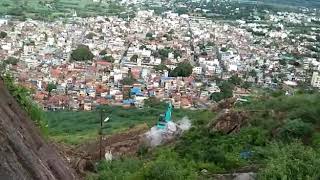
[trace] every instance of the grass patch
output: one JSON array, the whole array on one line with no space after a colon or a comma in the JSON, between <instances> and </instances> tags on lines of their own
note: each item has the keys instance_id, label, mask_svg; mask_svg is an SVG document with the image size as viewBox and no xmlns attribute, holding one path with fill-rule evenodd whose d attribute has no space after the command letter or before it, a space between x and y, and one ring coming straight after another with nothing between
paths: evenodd
<instances>
[{"instance_id":1,"label":"grass patch","mask_svg":"<svg viewBox=\"0 0 320 180\"><path fill-rule=\"evenodd\" d=\"M48 121L48 126L49 136L53 139L57 141L75 145L86 141L91 140L96 138L98 133L98 128L100 128L100 111L81 112L65 111L60 111L56 112L46 112L46 118ZM107 106L103 108L103 119L110 116L110 121L104 124L103 129L103 134L109 135L115 133L122 132L137 125L146 123L150 127L156 124L160 114L166 110L163 106L159 107L152 107L141 109L133 108L127 109L120 107ZM213 118L213 113L208 111L194 111L179 109L173 109L173 121L178 120L187 115L191 120L201 120L206 121Z\"/></svg>"}]
</instances>

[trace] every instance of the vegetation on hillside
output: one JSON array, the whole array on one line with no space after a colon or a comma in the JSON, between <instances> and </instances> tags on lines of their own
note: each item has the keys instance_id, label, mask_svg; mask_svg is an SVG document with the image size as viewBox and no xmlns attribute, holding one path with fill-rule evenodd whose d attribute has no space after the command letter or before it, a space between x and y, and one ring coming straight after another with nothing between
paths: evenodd
<instances>
[{"instance_id":1,"label":"vegetation on hillside","mask_svg":"<svg viewBox=\"0 0 320 180\"><path fill-rule=\"evenodd\" d=\"M8 74L5 74L2 78L8 90L11 94L17 101L23 109L27 112L30 117L35 123L42 131L46 136L47 132L47 122L45 118L44 117L44 113L42 109L31 99L30 94L30 90L20 85L14 83L14 80L12 76Z\"/></svg>"},{"instance_id":2,"label":"vegetation on hillside","mask_svg":"<svg viewBox=\"0 0 320 180\"><path fill-rule=\"evenodd\" d=\"M98 167L98 173L89 176L88 179L104 179L108 177L112 179L184 179L211 178L217 173L226 173L236 171L240 169L244 170L257 172L259 179L318 179L320 175L318 168L320 162L319 158L320 134L318 131L320 123L319 119L320 113L320 109L319 94L302 94L294 96L264 97L255 100L248 104L239 106L235 109L249 113L248 125L244 127L237 133L224 134L212 129L208 125L212 119L205 117L205 112L201 115L193 119L193 127L180 138L176 143L161 147L151 152L140 153L137 157L124 158L112 161L111 163L105 162L101 163Z\"/></svg>"},{"instance_id":3,"label":"vegetation on hillside","mask_svg":"<svg viewBox=\"0 0 320 180\"><path fill-rule=\"evenodd\" d=\"M100 110L97 110L89 112L57 111L53 112L46 112L46 117L48 121L49 130L49 136L57 141L73 145L76 145L96 138L98 134L98 130L100 127ZM151 127L156 124L160 114L165 112L165 104L161 101L146 101L145 108L141 109L133 107L128 109L116 106L105 106L101 107L103 110L103 118L110 117L110 120L103 127L103 134L108 135L121 132L144 123ZM204 113L201 111L190 111L174 109L173 119L178 120L185 116L197 118L197 117L206 115L209 119L214 114L210 112Z\"/></svg>"},{"instance_id":4,"label":"vegetation on hillside","mask_svg":"<svg viewBox=\"0 0 320 180\"><path fill-rule=\"evenodd\" d=\"M22 20L29 18L40 20L54 20L55 18L66 17L72 17L75 11L78 16L84 17L102 15L106 16L113 15L118 15L121 13L126 11L125 7L124 7L117 2L105 1L99 2L95 2L91 0L37 0L27 0L23 1L19 0L1 0L0 5L0 16L5 15L9 15L14 16Z\"/></svg>"}]
</instances>

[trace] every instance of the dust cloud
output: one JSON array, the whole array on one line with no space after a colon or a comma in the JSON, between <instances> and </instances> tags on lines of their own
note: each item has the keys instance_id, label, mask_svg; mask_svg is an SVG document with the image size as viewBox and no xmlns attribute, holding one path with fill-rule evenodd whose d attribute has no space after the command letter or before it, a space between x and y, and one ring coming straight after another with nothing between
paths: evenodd
<instances>
[{"instance_id":1,"label":"dust cloud","mask_svg":"<svg viewBox=\"0 0 320 180\"><path fill-rule=\"evenodd\" d=\"M171 140L177 136L181 135L183 132L189 130L191 126L191 122L188 117L185 117L180 120L176 122L177 123L171 121L167 123L167 125L165 129L159 129L155 126L151 128L148 132L145 133L145 138L146 142L149 146L154 147L162 144L170 140Z\"/></svg>"}]
</instances>

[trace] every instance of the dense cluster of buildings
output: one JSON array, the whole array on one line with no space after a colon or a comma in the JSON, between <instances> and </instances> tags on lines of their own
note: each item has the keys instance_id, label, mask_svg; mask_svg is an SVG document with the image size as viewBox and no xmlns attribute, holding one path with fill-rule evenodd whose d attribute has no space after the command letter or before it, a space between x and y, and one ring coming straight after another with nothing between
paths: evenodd
<instances>
[{"instance_id":1,"label":"dense cluster of buildings","mask_svg":"<svg viewBox=\"0 0 320 180\"><path fill-rule=\"evenodd\" d=\"M298 62L286 63L291 60L283 52L304 50L295 44L285 43L276 49L272 46L268 47L264 44L279 41L285 42L287 31L283 28L276 32L268 32L268 36L264 39L253 36L246 28L254 25L243 22L233 25L214 22L205 18L187 15L180 15L170 12L166 12L161 16L156 15L151 11L138 11L133 19L123 19L116 17L96 17L82 18L74 17L70 19L47 22L28 20L23 22L7 20L0 20L1 30L6 31L8 36L0 40L0 59L4 60L11 56L20 60L17 64L10 65L6 68L14 75L19 83L34 90L33 97L44 109L53 110L59 109L90 110L100 105L143 106L144 100L153 97L163 100L171 100L175 107L188 108L206 108L212 103L209 98L212 93L220 91L215 79L226 80L235 75L243 79L243 81L253 83L261 86L274 88L282 85L295 86L300 82L308 82L313 75L311 84L316 87L320 86L320 77L315 70L320 67L317 58L305 58ZM71 52L80 44L88 46L94 56L93 61L70 61ZM193 67L191 77L170 77L168 72L176 68L180 62L189 62ZM234 95L247 95L249 91L237 86L234 90ZM128 84L123 81L129 77L135 80ZM113 57L114 61L103 60L105 56ZM53 84L53 89L47 87Z\"/></svg>"}]
</instances>

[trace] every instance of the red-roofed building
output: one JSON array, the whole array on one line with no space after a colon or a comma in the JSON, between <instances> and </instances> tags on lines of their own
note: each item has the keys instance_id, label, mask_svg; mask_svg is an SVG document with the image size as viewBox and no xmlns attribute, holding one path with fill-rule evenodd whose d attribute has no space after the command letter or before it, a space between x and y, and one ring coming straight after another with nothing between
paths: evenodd
<instances>
[{"instance_id":1,"label":"red-roofed building","mask_svg":"<svg viewBox=\"0 0 320 180\"><path fill-rule=\"evenodd\" d=\"M102 98L98 98L96 101L97 104L101 105L105 105L109 104L108 100L104 98L100 97Z\"/></svg>"},{"instance_id":2,"label":"red-roofed building","mask_svg":"<svg viewBox=\"0 0 320 180\"><path fill-rule=\"evenodd\" d=\"M62 73L62 71L58 69L51 69L50 73L51 75L51 77L56 78L57 78L61 77Z\"/></svg>"},{"instance_id":3,"label":"red-roofed building","mask_svg":"<svg viewBox=\"0 0 320 180\"><path fill-rule=\"evenodd\" d=\"M140 78L141 70L140 68L132 68L131 71L132 75L135 79L139 79Z\"/></svg>"},{"instance_id":4,"label":"red-roofed building","mask_svg":"<svg viewBox=\"0 0 320 180\"><path fill-rule=\"evenodd\" d=\"M112 63L110 62L104 61L100 60L102 61L97 61L96 64L97 70L105 69L108 68L106 69L111 69L112 67Z\"/></svg>"}]
</instances>

